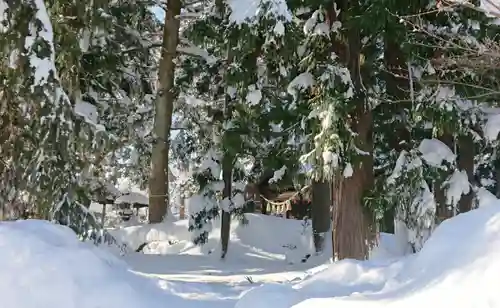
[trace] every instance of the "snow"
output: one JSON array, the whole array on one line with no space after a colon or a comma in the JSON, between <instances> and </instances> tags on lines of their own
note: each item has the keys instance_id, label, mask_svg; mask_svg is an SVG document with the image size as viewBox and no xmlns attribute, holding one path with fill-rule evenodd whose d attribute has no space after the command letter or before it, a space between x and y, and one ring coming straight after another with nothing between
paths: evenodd
<instances>
[{"instance_id":1,"label":"snow","mask_svg":"<svg viewBox=\"0 0 500 308\"><path fill-rule=\"evenodd\" d=\"M323 35L328 36L330 32L330 25L324 21L323 11L317 9L305 23L303 29L304 33L306 34ZM340 21L335 21L332 25L332 29L336 29L340 28Z\"/></svg>"},{"instance_id":2,"label":"snow","mask_svg":"<svg viewBox=\"0 0 500 308\"><path fill-rule=\"evenodd\" d=\"M277 21L277 22L273 30L274 34L278 36L284 36L285 34L285 28L284 24L280 21Z\"/></svg>"},{"instance_id":3,"label":"snow","mask_svg":"<svg viewBox=\"0 0 500 308\"><path fill-rule=\"evenodd\" d=\"M361 261L345 260L332 264L322 271L297 284L277 287L263 286L246 293L240 300L236 307L241 308L255 307L264 308L292 307L296 308L347 307L363 308L376 307L458 307L462 308L483 307L500 307L500 296L496 289L499 282L498 273L500 269L500 204L498 200L490 206L459 215L442 223L436 230L419 253L403 258L381 261ZM278 291L285 301L282 305L274 299L279 297ZM274 287L274 292L269 291Z\"/></svg>"},{"instance_id":4,"label":"snow","mask_svg":"<svg viewBox=\"0 0 500 308\"><path fill-rule=\"evenodd\" d=\"M264 3L268 3L269 5L264 13L262 11L262 5L260 0L229 0L228 3L231 10L230 21L238 25L240 25L244 23L248 23L252 24L258 21L258 16L262 14L267 17L271 15L280 18L282 18L287 21L292 21L292 15L288 8L285 0L273 0L261 1Z\"/></svg>"},{"instance_id":5,"label":"snow","mask_svg":"<svg viewBox=\"0 0 500 308\"><path fill-rule=\"evenodd\" d=\"M287 168L284 164L280 169L276 170L273 174L273 176L269 181L269 183L276 183L280 181L284 176L286 172Z\"/></svg>"},{"instance_id":6,"label":"snow","mask_svg":"<svg viewBox=\"0 0 500 308\"><path fill-rule=\"evenodd\" d=\"M461 198L462 195L467 195L470 191L470 186L467 174L465 170L455 170L451 177L447 180L445 185L447 186L446 195L446 200L447 198L446 204L456 207Z\"/></svg>"},{"instance_id":7,"label":"snow","mask_svg":"<svg viewBox=\"0 0 500 308\"><path fill-rule=\"evenodd\" d=\"M262 98L262 94L260 90L255 87L257 86L253 85L250 85L248 88L248 93L246 97L246 101L248 102L250 106L254 106L259 104Z\"/></svg>"},{"instance_id":8,"label":"snow","mask_svg":"<svg viewBox=\"0 0 500 308\"><path fill-rule=\"evenodd\" d=\"M134 203L146 205L150 203L149 202L148 196L142 193L132 191L119 197L115 200L115 204L121 204L123 203L134 204Z\"/></svg>"},{"instance_id":9,"label":"snow","mask_svg":"<svg viewBox=\"0 0 500 308\"><path fill-rule=\"evenodd\" d=\"M492 114L488 116L486 123L483 128L484 136L486 140L491 142L497 140L498 136L500 132L500 114Z\"/></svg>"},{"instance_id":10,"label":"snow","mask_svg":"<svg viewBox=\"0 0 500 308\"><path fill-rule=\"evenodd\" d=\"M73 232L68 228L36 220L0 223L0 295L6 307L26 308L45 307L125 308L134 307L162 307L166 304L181 308L201 307L206 308L258 308L379 307L449 307L472 308L500 307L500 296L496 290L499 282L500 258L500 201L492 196L480 208L444 221L434 232L418 253L407 256L393 234L380 234L380 246L373 250L368 261L345 260L332 263L328 253L317 256L313 254L304 264L301 260L305 254L313 251L310 226L304 226L301 221L248 213L249 225L232 222L229 253L223 262L215 252L220 242L220 221L216 219L207 244L203 247L192 245L187 220L169 221L159 224L141 225L109 230L121 242L126 242L131 252L119 258L113 255L105 248L79 242ZM144 243L148 243L140 253L132 252Z\"/></svg>"},{"instance_id":11,"label":"snow","mask_svg":"<svg viewBox=\"0 0 500 308\"><path fill-rule=\"evenodd\" d=\"M349 163L348 163L345 168L343 172L343 176L347 178L352 176L354 172L352 165Z\"/></svg>"},{"instance_id":12,"label":"snow","mask_svg":"<svg viewBox=\"0 0 500 308\"><path fill-rule=\"evenodd\" d=\"M102 307L113 308L162 307L168 302L174 305L180 305L180 300L169 296L157 288L153 282L131 273L124 262L104 251L88 244L79 242L75 234L68 228L42 221L28 220L27 221L7 222L0 223L0 296L5 307L28 308L48 307L55 308L98 308Z\"/></svg>"},{"instance_id":13,"label":"snow","mask_svg":"<svg viewBox=\"0 0 500 308\"><path fill-rule=\"evenodd\" d=\"M235 220L231 225L231 247L227 262L231 262L231 255L238 261L250 262L255 267L255 271L262 271L266 269L259 269L259 263L267 263L286 268L289 262L298 261L306 254L312 252L312 243L310 239L312 232L310 226L304 227L301 220L289 220L278 217L255 214L246 214L249 224L242 224ZM182 220L158 224L128 227L110 231L116 238L135 251L142 243L153 243L146 246L144 251L149 254L160 255L173 255L177 257L185 255L195 255L199 256L214 250L218 247L220 235L220 222L217 218L209 235L209 242L202 247L194 245L191 241L192 234L188 230L188 220ZM269 226L273 226L274 232L269 233ZM323 258L321 262L327 261Z\"/></svg>"},{"instance_id":14,"label":"snow","mask_svg":"<svg viewBox=\"0 0 500 308\"><path fill-rule=\"evenodd\" d=\"M217 58L212 55L210 55L208 51L192 45L188 45L190 46L178 46L177 49L178 52L196 56L203 58L209 65L214 64L217 62Z\"/></svg>"},{"instance_id":15,"label":"snow","mask_svg":"<svg viewBox=\"0 0 500 308\"><path fill-rule=\"evenodd\" d=\"M42 86L47 83L51 74L56 74L55 61L55 51L53 43L53 32L51 23L43 0L34 0L35 18L40 22L41 26L39 28L34 22L30 23L29 35L25 39L25 48L30 56L30 64L34 70L34 79L33 88L36 86ZM39 58L36 51L38 42L40 38L46 42L49 49L50 55L43 58Z\"/></svg>"},{"instance_id":16,"label":"snow","mask_svg":"<svg viewBox=\"0 0 500 308\"><path fill-rule=\"evenodd\" d=\"M293 79L288 86L287 91L291 96L297 97L299 91L311 88L315 85L315 81L314 77L311 73L307 72L305 72L300 74Z\"/></svg>"},{"instance_id":17,"label":"snow","mask_svg":"<svg viewBox=\"0 0 500 308\"><path fill-rule=\"evenodd\" d=\"M98 130L100 131L104 131L105 129L103 125L98 124L98 114L97 107L87 102L81 100L75 103L74 110L75 114L76 114L84 118L85 121L90 124Z\"/></svg>"},{"instance_id":18,"label":"snow","mask_svg":"<svg viewBox=\"0 0 500 308\"><path fill-rule=\"evenodd\" d=\"M496 200L497 200L496 196L494 195L485 188L481 187L477 189L476 193L476 197L478 202L478 206L479 208L486 207L492 205L494 205Z\"/></svg>"},{"instance_id":19,"label":"snow","mask_svg":"<svg viewBox=\"0 0 500 308\"><path fill-rule=\"evenodd\" d=\"M434 139L424 139L420 144L418 149L422 155L422 157L426 163L434 167L442 168L442 162L445 161L449 163L453 163L457 157L448 146L441 141L433 138Z\"/></svg>"}]
</instances>

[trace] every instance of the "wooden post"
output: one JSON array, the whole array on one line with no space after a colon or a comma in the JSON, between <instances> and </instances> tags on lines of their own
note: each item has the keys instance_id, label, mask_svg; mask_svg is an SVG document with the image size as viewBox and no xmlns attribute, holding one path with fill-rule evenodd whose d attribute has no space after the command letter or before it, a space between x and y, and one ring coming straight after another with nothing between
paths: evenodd
<instances>
[{"instance_id":1,"label":"wooden post","mask_svg":"<svg viewBox=\"0 0 500 308\"><path fill-rule=\"evenodd\" d=\"M183 197L181 197L181 201L179 213L179 218L181 219L185 219L185 198Z\"/></svg>"},{"instance_id":2,"label":"wooden post","mask_svg":"<svg viewBox=\"0 0 500 308\"><path fill-rule=\"evenodd\" d=\"M101 229L104 229L105 224L106 208L106 203L105 201L102 205L102 214Z\"/></svg>"}]
</instances>

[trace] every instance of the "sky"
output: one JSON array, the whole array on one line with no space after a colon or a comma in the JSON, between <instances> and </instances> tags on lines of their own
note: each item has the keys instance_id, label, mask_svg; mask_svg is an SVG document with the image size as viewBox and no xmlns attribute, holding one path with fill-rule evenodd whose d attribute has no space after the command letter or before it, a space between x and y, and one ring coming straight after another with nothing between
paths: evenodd
<instances>
[{"instance_id":1,"label":"sky","mask_svg":"<svg viewBox=\"0 0 500 308\"><path fill-rule=\"evenodd\" d=\"M164 10L159 7L154 7L150 9L155 13L155 14L159 20L164 20L165 16L165 14Z\"/></svg>"}]
</instances>

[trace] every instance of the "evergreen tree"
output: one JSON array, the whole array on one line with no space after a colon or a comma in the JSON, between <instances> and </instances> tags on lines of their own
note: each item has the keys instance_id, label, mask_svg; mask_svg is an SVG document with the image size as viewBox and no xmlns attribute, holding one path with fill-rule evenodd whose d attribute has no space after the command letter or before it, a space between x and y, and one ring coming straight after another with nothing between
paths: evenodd
<instances>
[{"instance_id":1,"label":"evergreen tree","mask_svg":"<svg viewBox=\"0 0 500 308\"><path fill-rule=\"evenodd\" d=\"M61 223L69 225L80 235L85 235L89 227L96 227L95 218L86 210L91 200L99 201L111 193L108 177L111 163L117 158L123 158L127 147L140 148L144 143L148 134L141 131L148 119L149 97L153 92L151 73L155 66L152 51L157 24L146 3L106 1L90 4L58 1L38 1L19 1L5 6L2 31L7 34L0 39L4 56L11 55L10 62L2 62L2 127L13 134L3 136L5 147L1 147L2 165L11 176L2 179L6 197L10 204L28 203L34 206L39 218L51 218ZM142 159L148 161L146 154Z\"/></svg>"}]
</instances>

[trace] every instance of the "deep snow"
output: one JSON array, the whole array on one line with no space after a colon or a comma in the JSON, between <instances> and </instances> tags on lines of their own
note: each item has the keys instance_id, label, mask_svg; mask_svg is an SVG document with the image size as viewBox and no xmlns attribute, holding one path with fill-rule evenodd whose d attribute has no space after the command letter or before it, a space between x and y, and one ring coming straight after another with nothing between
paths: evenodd
<instances>
[{"instance_id":1,"label":"deep snow","mask_svg":"<svg viewBox=\"0 0 500 308\"><path fill-rule=\"evenodd\" d=\"M301 222L260 215L249 215L250 225L233 224L229 258L222 262L218 257L218 235L219 229L215 228L206 247L201 248L191 245L186 221L168 221L161 225L128 227L110 231L132 248L136 248L144 242L150 242L141 253L131 252L121 259L105 249L78 242L74 234L67 228L35 220L0 223L0 296L5 307L23 308L48 307L122 308L143 307L263 308L374 307L438 307L481 308L500 307L500 293L496 291L500 277L500 203L496 201L490 205L453 218L440 225L419 254L402 257L397 256L398 248L392 235L382 233L380 246L369 261L346 260L329 264L327 256L313 256L305 263L300 262L300 257L311 250L309 228L303 228Z\"/></svg>"},{"instance_id":2,"label":"deep snow","mask_svg":"<svg viewBox=\"0 0 500 308\"><path fill-rule=\"evenodd\" d=\"M79 242L72 231L68 228L37 220L9 222L0 222L0 297L2 301L2 307L23 308L38 308L42 307L59 308L101 308L164 307L166 302L174 303L178 308L182 303L181 299L171 296L157 288L154 282L129 272L125 263L108 253L89 244Z\"/></svg>"},{"instance_id":3,"label":"deep snow","mask_svg":"<svg viewBox=\"0 0 500 308\"><path fill-rule=\"evenodd\" d=\"M278 297L276 291L269 297L269 286L260 287L245 294L235 307L239 308L260 307L292 307L297 308L346 307L442 307L481 308L500 307L500 295L498 291L500 267L500 204L497 200L496 204L459 215L446 221L439 226L420 252L397 260L360 262L351 260L346 260L332 264L323 271L295 285L281 286L280 293L286 294L287 302L283 304L272 299Z\"/></svg>"}]
</instances>

